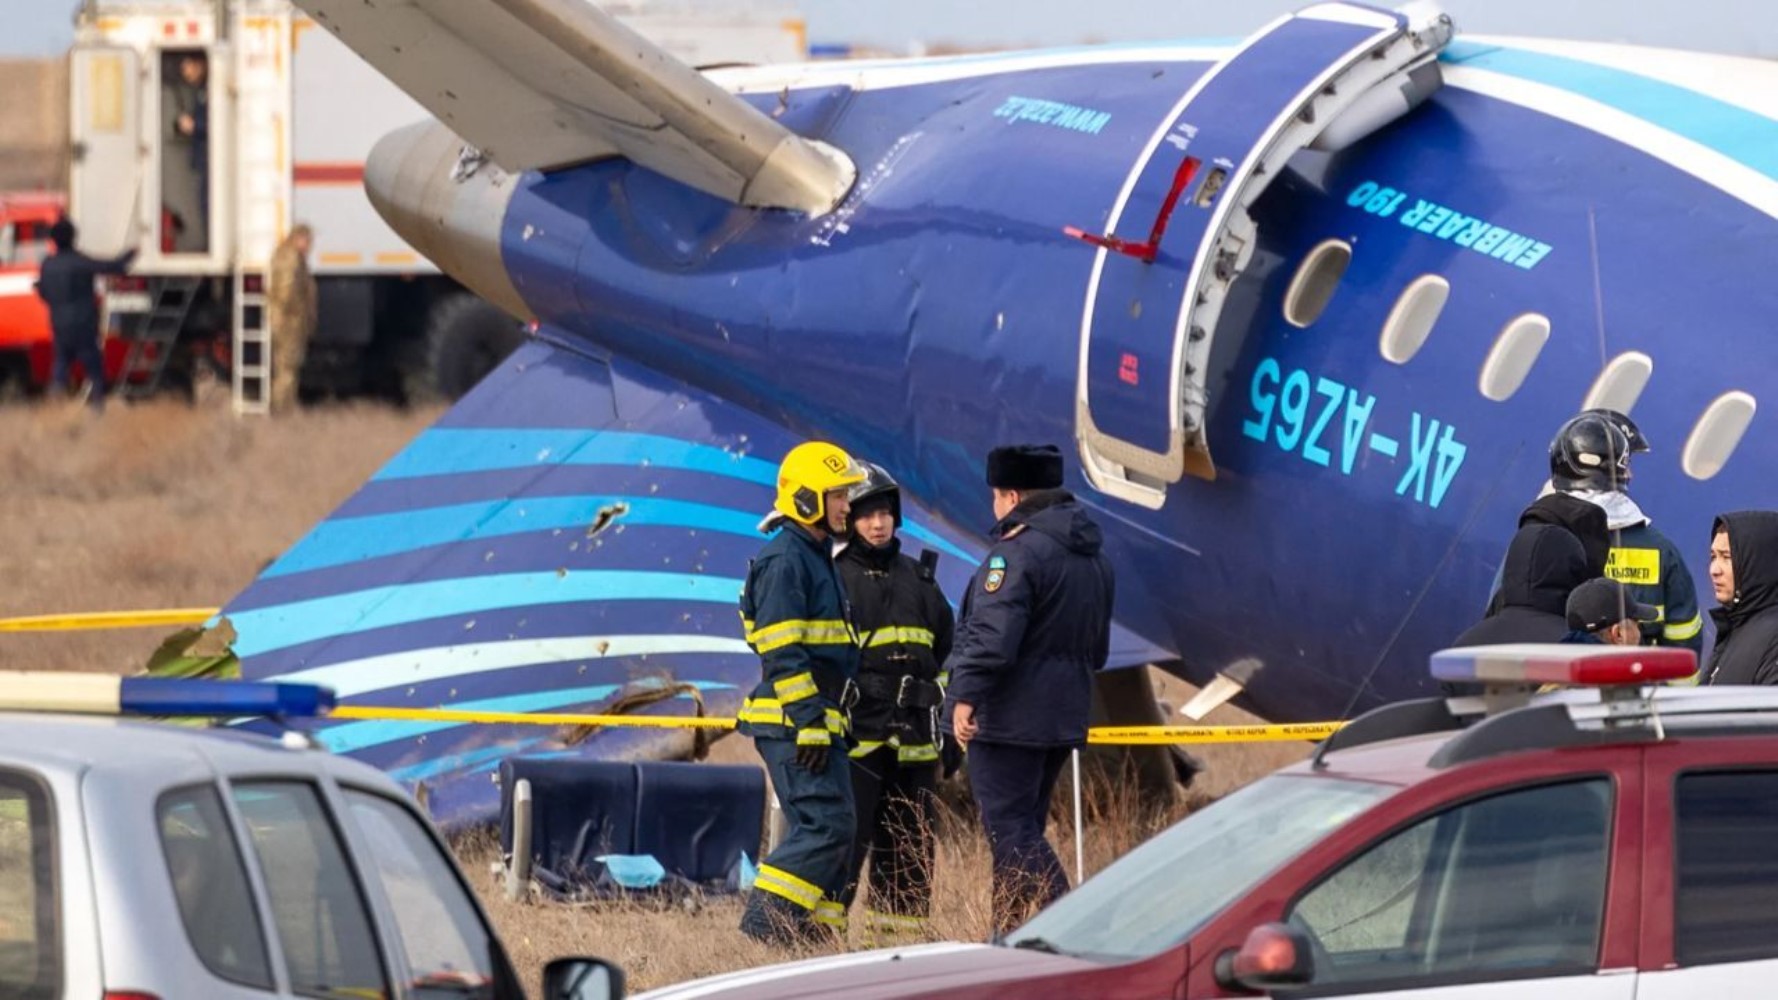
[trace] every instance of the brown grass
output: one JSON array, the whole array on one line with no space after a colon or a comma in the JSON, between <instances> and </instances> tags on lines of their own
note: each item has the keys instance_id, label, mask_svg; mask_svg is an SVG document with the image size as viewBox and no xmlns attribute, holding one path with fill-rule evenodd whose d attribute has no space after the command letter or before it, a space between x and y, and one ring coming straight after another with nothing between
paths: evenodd
<instances>
[{"instance_id":1,"label":"brown grass","mask_svg":"<svg viewBox=\"0 0 1778 1000\"><path fill-rule=\"evenodd\" d=\"M323 407L278 420L235 420L222 404L192 407L169 402L130 406L115 403L98 418L71 404L0 408L0 580L7 581L0 615L220 605L341 501L438 414L363 406ZM619 961L637 989L796 957L749 942L738 933L739 902L716 898L667 909L641 903L585 907L507 902L488 868L496 855L490 838L462 843L460 857L535 993L539 969L553 956L590 954ZM1087 826L1084 847L1087 872L1093 873L1190 808L1305 755L1305 744L1194 747L1206 766L1191 797L1159 815L1115 794ZM943 939L983 940L988 936L990 903L986 844L969 819L950 819L940 833L933 929ZM83 633L0 634L0 668L130 672L138 669L165 631L121 630ZM1050 834L1072 878L1074 855L1064 783ZM727 763L758 763L749 742L730 737L717 743L711 759ZM1158 697L1175 706L1190 698L1190 686L1157 673ZM1227 725L1251 719L1225 707L1208 721ZM871 946L860 929L854 929L847 947Z\"/></svg>"},{"instance_id":2,"label":"brown grass","mask_svg":"<svg viewBox=\"0 0 1778 1000\"><path fill-rule=\"evenodd\" d=\"M577 906L507 901L496 873L498 852L491 834L470 837L458 844L459 855L493 917L518 969L536 991L538 971L554 956L593 955L621 964L632 988L647 989L704 976L832 952L840 948L788 951L761 946L739 934L741 901L731 898L701 899L666 908L646 902L616 902ZM986 941L991 933L990 863L987 846L972 818L946 813L939 826L932 931L934 940ZM1100 803L1084 831L1084 867L1089 876L1208 799L1200 794L1190 795L1164 814L1142 809L1124 784L1122 793L1110 791L1094 796ZM1073 881L1075 841L1066 814L1067 787L1058 790L1058 809L1051 826L1052 840ZM845 950L888 946L898 942L874 937L862 925L863 900L856 904ZM752 752L744 740L729 738L719 744L732 760Z\"/></svg>"},{"instance_id":3,"label":"brown grass","mask_svg":"<svg viewBox=\"0 0 1778 1000\"><path fill-rule=\"evenodd\" d=\"M242 589L264 565L289 546L437 416L437 411L405 412L368 406L318 408L284 420L235 420L224 404L195 408L172 402L124 406L115 401L97 418L72 403L0 408L0 580L8 581L0 600L0 616L218 605ZM0 635L0 668L127 672L139 668L161 635L145 630Z\"/></svg>"},{"instance_id":4,"label":"brown grass","mask_svg":"<svg viewBox=\"0 0 1778 1000\"><path fill-rule=\"evenodd\" d=\"M551 958L587 954L619 963L635 989L648 989L694 978L811 956L820 952L788 952L760 946L738 933L741 905L735 899L708 899L680 909L664 910L646 903L610 903L580 907L508 901L492 868L497 864L498 851L490 834L459 843L459 856L509 948L514 961L535 992L538 973ZM1129 783L1096 790L1089 783L1082 841L1084 869L1089 877L1189 812L1273 770L1305 758L1309 745L1300 743L1194 746L1205 766L1191 790L1169 808L1158 811L1143 806ZM990 862L986 843L973 817L947 812L939 828L932 929L937 940L986 941L991 929ZM1066 774L1056 794L1049 836L1072 882L1075 870L1070 787ZM709 759L716 764L759 764L750 742L732 735L715 743ZM1152 673L1162 703L1182 705L1195 690L1190 685L1160 671ZM861 927L859 902L846 944L848 951L895 943L873 939ZM1249 714L1226 706L1212 713L1206 724L1233 725L1255 721Z\"/></svg>"}]
</instances>

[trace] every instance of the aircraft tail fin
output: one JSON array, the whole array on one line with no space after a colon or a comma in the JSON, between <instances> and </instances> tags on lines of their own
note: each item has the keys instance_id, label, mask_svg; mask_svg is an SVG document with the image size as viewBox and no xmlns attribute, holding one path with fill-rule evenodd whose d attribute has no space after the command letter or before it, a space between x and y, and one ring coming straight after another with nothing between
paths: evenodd
<instances>
[{"instance_id":1,"label":"aircraft tail fin","mask_svg":"<svg viewBox=\"0 0 1778 1000\"><path fill-rule=\"evenodd\" d=\"M556 168L618 155L693 187L742 205L788 209L818 215L832 209L851 187L857 171L845 154L823 143L798 136L586 0L479 0L473 3L436 3L420 0L297 0L297 4L487 157L509 171Z\"/></svg>"}]
</instances>

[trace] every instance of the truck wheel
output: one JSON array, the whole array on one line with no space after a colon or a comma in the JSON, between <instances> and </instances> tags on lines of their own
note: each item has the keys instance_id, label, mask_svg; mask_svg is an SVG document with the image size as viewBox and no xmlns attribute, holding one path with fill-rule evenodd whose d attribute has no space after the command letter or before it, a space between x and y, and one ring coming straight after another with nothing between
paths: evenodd
<instances>
[{"instance_id":1,"label":"truck wheel","mask_svg":"<svg viewBox=\"0 0 1778 1000\"><path fill-rule=\"evenodd\" d=\"M10 351L0 351L0 403L6 403L22 401L32 394L32 374L28 354L24 351Z\"/></svg>"},{"instance_id":2,"label":"truck wheel","mask_svg":"<svg viewBox=\"0 0 1778 1000\"><path fill-rule=\"evenodd\" d=\"M455 293L442 298L431 310L425 339L427 354L424 371L433 394L442 399L454 401L465 394L525 341L525 333L519 322L486 301L466 293Z\"/></svg>"}]
</instances>

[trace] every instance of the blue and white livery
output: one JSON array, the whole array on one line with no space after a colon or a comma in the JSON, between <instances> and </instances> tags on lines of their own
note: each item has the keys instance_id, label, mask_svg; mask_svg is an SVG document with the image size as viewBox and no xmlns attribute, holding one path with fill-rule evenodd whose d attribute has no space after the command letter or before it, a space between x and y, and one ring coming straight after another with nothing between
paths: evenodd
<instances>
[{"instance_id":1,"label":"blue and white livery","mask_svg":"<svg viewBox=\"0 0 1778 1000\"><path fill-rule=\"evenodd\" d=\"M1778 234L1778 64L1648 49L1460 37L1436 10L1319 3L1238 43L1170 43L958 58L718 70L690 84L621 55L596 9L549 21L566 0L504 0L462 6L298 0L442 119L386 137L366 170L371 197L402 235L480 293L539 324L528 345L229 606L249 675L319 680L353 703L571 711L690 684L713 713L731 711L758 666L745 652L733 604L776 461L796 441L818 435L894 470L911 502L915 540L945 552L940 579L955 598L991 519L979 464L992 445L1019 440L1073 443L1071 486L1098 514L1119 572L1119 663L1159 662L1200 683L1240 660L1259 661L1244 701L1281 720L1337 715L1425 690L1424 659L1476 618L1517 512L1543 485L1548 434L1584 405L1631 411L1656 448L1637 463L1636 499L1702 563L1712 514L1768 502L1775 436L1761 432L1759 401L1778 366L1778 284L1766 274ZM515 749L634 753L623 734L598 734L589 749L499 729L351 722L322 735L409 780L462 786L465 810L491 803L486 769ZM421 27L418 17L480 56L404 65L379 40ZM557 131L549 163L503 151L540 122ZM489 114L503 100L556 117ZM684 693L647 710L685 711Z\"/></svg>"}]
</instances>

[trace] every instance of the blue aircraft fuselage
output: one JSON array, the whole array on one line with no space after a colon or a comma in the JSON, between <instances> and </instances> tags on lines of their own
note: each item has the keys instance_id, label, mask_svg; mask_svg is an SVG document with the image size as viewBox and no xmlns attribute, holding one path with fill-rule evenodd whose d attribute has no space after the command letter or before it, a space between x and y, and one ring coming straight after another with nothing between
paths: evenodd
<instances>
[{"instance_id":1,"label":"blue aircraft fuselage","mask_svg":"<svg viewBox=\"0 0 1778 1000\"><path fill-rule=\"evenodd\" d=\"M845 153L858 175L841 202L821 214L741 207L616 156L537 174L488 168L441 124L419 125L385 138L367 164L367 190L395 229L476 290L539 319L539 333L227 606L245 675L328 683L345 703L485 712L733 713L759 674L734 604L783 453L804 437L825 437L887 467L905 485L908 542L945 553L938 579L955 600L986 545L991 516L982 458L1002 442L1055 442L1070 454L1069 485L1099 516L1119 576L1113 662L1166 664L1199 683L1242 660L1259 662L1244 703L1274 720L1337 717L1428 690L1427 657L1476 620L1519 512L1544 487L1551 433L1585 404L1630 410L1654 449L1636 459L1633 495L1686 554L1707 606L1706 536L1716 512L1767 505L1775 439L1748 409L1773 380L1778 284L1766 275L1778 228L1778 69L1745 60L1553 43L1449 44L1428 87L1428 60L1449 34L1357 5L1321 5L1239 44L1131 46L951 59L725 71L717 79L794 133ZM515 752L629 758L689 750L689 737L662 729L561 732L545 725L331 719L319 737L425 791L436 817L484 819L497 804L490 773ZM1286 157L1269 138L1351 83L1322 138L1376 94L1409 109ZM346 7L359 50L405 71L369 27L408 15ZM1267 166L1258 199L1237 166Z\"/></svg>"},{"instance_id":2,"label":"blue aircraft fuselage","mask_svg":"<svg viewBox=\"0 0 1778 1000\"><path fill-rule=\"evenodd\" d=\"M1778 221L1663 157L1524 100L1506 100L1465 86L1464 72L1568 89L1623 114L1683 133L1772 182L1774 122L1687 90L1530 52L1467 46L1445 56L1448 84L1412 114L1339 154L1299 153L1253 209L1260 244L1224 310L1211 355L1208 439L1218 475L1173 484L1158 511L1101 494L1074 467L1070 485L1100 515L1120 577L1118 620L1178 657L1195 680L1248 656L1266 666L1247 693L1252 707L1277 718L1309 718L1425 691L1425 658L1475 619L1517 514L1545 481L1547 440L1613 358L1635 350L1655 363L1634 415L1656 446L1637 463L1634 495L1689 554L1704 594L1706 534L1714 512L1763 504L1772 443L1757 424L1719 475L1702 482L1680 470L1680 449L1708 404L1727 391L1762 389L1775 359L1766 319L1778 312L1778 285L1766 275ZM979 468L988 448L1011 441L1053 441L1072 452L1084 308L1098 252L1063 228L1101 233L1148 140L1211 62L1163 58L994 72L991 60L962 77L861 90L828 85L753 98L796 131L849 152L860 180L839 210L819 218L736 207L619 160L524 179L503 220L503 251L512 282L554 337L632 359L806 434L831 437L888 468L953 526L981 530L991 519ZM1423 347L1402 365L1383 358L1378 339L1403 290L1427 274L1449 282L1449 298ZM1294 272L1313 248L1331 238L1349 243L1353 257L1326 310L1304 329L1287 322L1281 304ZM1547 318L1551 334L1517 389L1500 402L1482 395L1483 369L1502 331L1529 313ZM1191 256L1165 244L1154 262L1113 261L1183 278ZM1141 238L1153 213L1131 218L1118 235ZM1125 305L1098 302L1095 332ZM1128 303L1132 324L1156 300Z\"/></svg>"}]
</instances>

